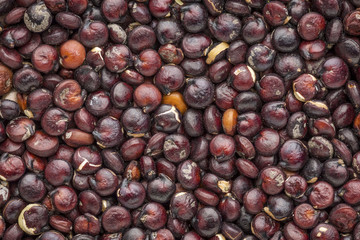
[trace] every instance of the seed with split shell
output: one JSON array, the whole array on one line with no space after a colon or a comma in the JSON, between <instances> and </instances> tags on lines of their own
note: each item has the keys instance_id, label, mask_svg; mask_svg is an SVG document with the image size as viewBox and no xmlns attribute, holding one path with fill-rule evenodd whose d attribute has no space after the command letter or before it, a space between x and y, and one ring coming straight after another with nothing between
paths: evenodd
<instances>
[{"instance_id":1,"label":"seed with split shell","mask_svg":"<svg viewBox=\"0 0 360 240\"><path fill-rule=\"evenodd\" d=\"M188 139L183 135L179 134L171 134L173 135L168 135L165 139L163 149L165 158L172 162L177 163L182 162L183 160L187 159L190 154L190 143Z\"/></svg>"},{"instance_id":2,"label":"seed with split shell","mask_svg":"<svg viewBox=\"0 0 360 240\"><path fill-rule=\"evenodd\" d=\"M231 69L228 79L229 85L230 83L232 87L238 91L246 91L250 89L254 86L256 79L256 74L254 70L249 66L245 64L238 64Z\"/></svg>"},{"instance_id":3,"label":"seed with split shell","mask_svg":"<svg viewBox=\"0 0 360 240\"><path fill-rule=\"evenodd\" d=\"M177 178L180 183L185 189L192 190L196 189L199 185L201 180L200 169L200 168L197 163L196 163L191 160L186 160L179 165L177 169Z\"/></svg>"},{"instance_id":4,"label":"seed with split shell","mask_svg":"<svg viewBox=\"0 0 360 240\"><path fill-rule=\"evenodd\" d=\"M7 124L6 129L7 136L13 141L16 142L22 142L30 138L35 132L35 123L30 119L26 117L19 117L12 120Z\"/></svg>"},{"instance_id":5,"label":"seed with split shell","mask_svg":"<svg viewBox=\"0 0 360 240\"><path fill-rule=\"evenodd\" d=\"M216 62L224 57L226 53L228 48L229 48L229 44L225 42L221 42L213 45L207 50L207 54L206 63L210 65L211 64L215 62Z\"/></svg>"},{"instance_id":6,"label":"seed with split shell","mask_svg":"<svg viewBox=\"0 0 360 240\"><path fill-rule=\"evenodd\" d=\"M186 111L187 110L187 106L181 93L179 92L173 92L166 96L163 96L162 102L163 104L167 104L175 106L180 112L182 114L184 114Z\"/></svg>"},{"instance_id":7,"label":"seed with split shell","mask_svg":"<svg viewBox=\"0 0 360 240\"><path fill-rule=\"evenodd\" d=\"M25 207L21 212L18 218L18 223L20 227L26 234L31 235L38 235L42 233L48 222L48 211L45 206L36 203L34 204L30 204Z\"/></svg>"},{"instance_id":8,"label":"seed with split shell","mask_svg":"<svg viewBox=\"0 0 360 240\"><path fill-rule=\"evenodd\" d=\"M39 33L44 31L48 28L49 28L52 22L53 18L51 13L49 9L48 9L43 1L40 2L32 5L26 10L26 11L24 15L24 22L26 26L30 31Z\"/></svg>"},{"instance_id":9,"label":"seed with split shell","mask_svg":"<svg viewBox=\"0 0 360 240\"><path fill-rule=\"evenodd\" d=\"M303 74L297 78L293 83L293 87L294 95L299 101L304 102L308 101L315 97L315 96L317 92L317 80L313 75L309 74Z\"/></svg>"}]
</instances>

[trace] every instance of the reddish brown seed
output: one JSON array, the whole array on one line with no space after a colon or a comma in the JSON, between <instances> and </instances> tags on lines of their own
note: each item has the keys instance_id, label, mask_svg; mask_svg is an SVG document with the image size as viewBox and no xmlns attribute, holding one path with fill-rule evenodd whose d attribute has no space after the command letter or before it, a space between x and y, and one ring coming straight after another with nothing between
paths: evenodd
<instances>
[{"instance_id":1,"label":"reddish brown seed","mask_svg":"<svg viewBox=\"0 0 360 240\"><path fill-rule=\"evenodd\" d=\"M306 60L317 60L323 57L326 53L326 44L324 41L320 40L315 40L313 41L304 41L299 45L300 55Z\"/></svg>"},{"instance_id":2,"label":"reddish brown seed","mask_svg":"<svg viewBox=\"0 0 360 240\"><path fill-rule=\"evenodd\" d=\"M317 79L313 76L310 74L303 74L298 77L293 83L293 91L294 95L299 101L304 102L310 100L315 97L317 90L316 83L317 85Z\"/></svg>"},{"instance_id":3,"label":"reddish brown seed","mask_svg":"<svg viewBox=\"0 0 360 240\"><path fill-rule=\"evenodd\" d=\"M24 200L23 200L19 198L15 198L10 200L8 199L7 198L8 201L4 207L3 205L3 209L2 214L3 218L7 223L12 224L16 223L20 214L24 207L25 208L27 204ZM1 233L0 235L1 237Z\"/></svg>"},{"instance_id":4,"label":"reddish brown seed","mask_svg":"<svg viewBox=\"0 0 360 240\"><path fill-rule=\"evenodd\" d=\"M101 224L99 220L94 216L90 214L86 213L87 214L81 215L75 219L74 224L74 232L77 234L87 234L93 236L95 236L99 234L100 232Z\"/></svg>"},{"instance_id":5,"label":"reddish brown seed","mask_svg":"<svg viewBox=\"0 0 360 240\"><path fill-rule=\"evenodd\" d=\"M26 10L26 8L24 7L17 7L15 8L14 8L6 14L5 18L4 20L6 24L11 25L18 23L23 19L24 14Z\"/></svg>"},{"instance_id":6,"label":"reddish brown seed","mask_svg":"<svg viewBox=\"0 0 360 240\"><path fill-rule=\"evenodd\" d=\"M49 45L41 45L34 50L31 57L31 61L35 69L36 69L41 72L46 73L56 70L58 62L58 54L55 48Z\"/></svg>"},{"instance_id":7,"label":"reddish brown seed","mask_svg":"<svg viewBox=\"0 0 360 240\"><path fill-rule=\"evenodd\" d=\"M233 157L235 152L235 143L232 137L228 136L224 134L219 134L212 139L209 146L210 148L210 152L216 159L216 160L221 162L229 159Z\"/></svg>"},{"instance_id":8,"label":"reddish brown seed","mask_svg":"<svg viewBox=\"0 0 360 240\"><path fill-rule=\"evenodd\" d=\"M30 138L31 136L35 134L35 123L30 119L26 117L19 117L12 120L7 124L6 129L6 133L7 135L12 141L17 142L23 142Z\"/></svg>"},{"instance_id":9,"label":"reddish brown seed","mask_svg":"<svg viewBox=\"0 0 360 240\"><path fill-rule=\"evenodd\" d=\"M166 45L162 45L159 49L158 52L164 62L165 61L166 63L179 64L180 64L183 59L184 59L184 55L182 50L181 48L177 48L175 45L171 44L164 44Z\"/></svg>"},{"instance_id":10,"label":"reddish brown seed","mask_svg":"<svg viewBox=\"0 0 360 240\"><path fill-rule=\"evenodd\" d=\"M341 58L337 57L331 57L325 61L322 67L323 68L322 79L323 83L329 88L338 88L344 85L348 79L349 77L349 71L348 67L344 61Z\"/></svg>"},{"instance_id":11,"label":"reddish brown seed","mask_svg":"<svg viewBox=\"0 0 360 240\"><path fill-rule=\"evenodd\" d=\"M74 111L80 108L83 104L85 99L85 95L81 88L81 87L77 81L73 80L66 80L61 82L55 87L53 95L54 97L54 104L61 108L68 111Z\"/></svg>"},{"instance_id":12,"label":"reddish brown seed","mask_svg":"<svg viewBox=\"0 0 360 240\"><path fill-rule=\"evenodd\" d=\"M166 210L161 204L153 202L150 202L142 207L140 215L140 220L144 225L147 229L149 229L153 231L157 230L165 226L167 219L167 215Z\"/></svg>"},{"instance_id":13,"label":"reddish brown seed","mask_svg":"<svg viewBox=\"0 0 360 240\"><path fill-rule=\"evenodd\" d=\"M69 0L68 2L68 6L70 11L75 13L76 14L80 15L85 11L88 4L88 0Z\"/></svg>"},{"instance_id":14,"label":"reddish brown seed","mask_svg":"<svg viewBox=\"0 0 360 240\"><path fill-rule=\"evenodd\" d=\"M56 137L51 136L47 134L43 131L41 130L37 130L34 135L26 141L26 145L27 149L28 150L34 154L39 156L42 157L48 157L56 153L57 150L59 146L59 139Z\"/></svg>"},{"instance_id":15,"label":"reddish brown seed","mask_svg":"<svg viewBox=\"0 0 360 240\"><path fill-rule=\"evenodd\" d=\"M335 229L335 227L329 224L325 223L322 223L318 225L311 231L310 235L311 239L315 240L319 240L330 239L339 240L340 238L339 232Z\"/></svg>"},{"instance_id":16,"label":"reddish brown seed","mask_svg":"<svg viewBox=\"0 0 360 240\"><path fill-rule=\"evenodd\" d=\"M317 136L321 135L323 136L327 136L331 138L335 137L336 131L335 127L333 123L330 119L326 118L319 118L315 119L311 118L309 121L309 128L310 132L313 136Z\"/></svg>"},{"instance_id":17,"label":"reddish brown seed","mask_svg":"<svg viewBox=\"0 0 360 240\"><path fill-rule=\"evenodd\" d=\"M30 235L38 235L42 232L44 231L44 227L47 225L48 221L48 216L49 212L48 211L43 205L36 203L32 204L30 204L25 207L21 212L18 219L18 224L23 231L27 234Z\"/></svg>"},{"instance_id":18,"label":"reddish brown seed","mask_svg":"<svg viewBox=\"0 0 360 240\"><path fill-rule=\"evenodd\" d=\"M140 25L131 30L129 34L128 35L128 45L131 50L136 53L137 53L148 48L152 48L154 45L156 41L156 36L154 31L150 26Z\"/></svg>"},{"instance_id":19,"label":"reddish brown seed","mask_svg":"<svg viewBox=\"0 0 360 240\"><path fill-rule=\"evenodd\" d=\"M317 158L321 160L325 160L332 157L334 152L334 151L333 147L330 141L323 137L319 136L316 136L309 139L308 144L309 153L311 157Z\"/></svg>"},{"instance_id":20,"label":"reddish brown seed","mask_svg":"<svg viewBox=\"0 0 360 240\"><path fill-rule=\"evenodd\" d=\"M86 56L86 52L85 48L82 44L75 40L68 40L60 46L60 64L64 67L70 69L75 69L81 65L84 61Z\"/></svg>"},{"instance_id":21,"label":"reddish brown seed","mask_svg":"<svg viewBox=\"0 0 360 240\"><path fill-rule=\"evenodd\" d=\"M208 49L212 42L210 38L206 35L199 33L197 34L187 34L183 39L181 45L182 50L183 48L184 54L185 56L189 58L197 58L205 56L206 52L207 48Z\"/></svg>"},{"instance_id":22,"label":"reddish brown seed","mask_svg":"<svg viewBox=\"0 0 360 240\"><path fill-rule=\"evenodd\" d=\"M299 198L303 196L304 195L308 185L305 179L299 175L295 175L288 177L285 182L284 189L284 190L287 196L294 198Z\"/></svg>"},{"instance_id":23,"label":"reddish brown seed","mask_svg":"<svg viewBox=\"0 0 360 240\"><path fill-rule=\"evenodd\" d=\"M263 106L261 111L261 115L264 121L265 125L269 127L274 129L279 130L285 127L287 123L289 116L289 112L287 111L285 102L279 101L272 101L274 102L269 102L267 103Z\"/></svg>"},{"instance_id":24,"label":"reddish brown seed","mask_svg":"<svg viewBox=\"0 0 360 240\"><path fill-rule=\"evenodd\" d=\"M283 230L284 236L287 239L291 239L308 240L309 238L307 232L295 225L294 222L290 222L285 225Z\"/></svg>"},{"instance_id":25,"label":"reddish brown seed","mask_svg":"<svg viewBox=\"0 0 360 240\"><path fill-rule=\"evenodd\" d=\"M224 59L225 60L221 60L213 64L209 67L209 77L212 81L214 83L219 83L224 81L227 77L230 72L232 66L228 61Z\"/></svg>"},{"instance_id":26,"label":"reddish brown seed","mask_svg":"<svg viewBox=\"0 0 360 240\"><path fill-rule=\"evenodd\" d=\"M184 84L185 82L184 73L183 69L179 66L177 65L169 64L161 67L155 76L154 81L155 84L164 95L168 95L175 91L179 90Z\"/></svg>"},{"instance_id":27,"label":"reddish brown seed","mask_svg":"<svg viewBox=\"0 0 360 240\"><path fill-rule=\"evenodd\" d=\"M146 146L146 142L141 138L131 138L122 144L120 151L122 157L125 161L129 161L139 159L143 154L144 150Z\"/></svg>"},{"instance_id":28,"label":"reddish brown seed","mask_svg":"<svg viewBox=\"0 0 360 240\"><path fill-rule=\"evenodd\" d=\"M329 216L330 223L334 225L337 230L344 233L351 233L356 224L357 220L357 214L354 208L346 204L340 203L333 208L330 213Z\"/></svg>"},{"instance_id":29,"label":"reddish brown seed","mask_svg":"<svg viewBox=\"0 0 360 240\"><path fill-rule=\"evenodd\" d=\"M294 210L294 223L298 226L303 229L310 229L312 228L318 223L319 219L319 211L315 210L310 204L304 203L297 206Z\"/></svg>"},{"instance_id":30,"label":"reddish brown seed","mask_svg":"<svg viewBox=\"0 0 360 240\"><path fill-rule=\"evenodd\" d=\"M197 188L194 192L195 197L203 204L205 205L214 206L218 205L219 201L219 198L215 193L208 190L204 188Z\"/></svg>"},{"instance_id":31,"label":"reddish brown seed","mask_svg":"<svg viewBox=\"0 0 360 240\"><path fill-rule=\"evenodd\" d=\"M334 190L332 186L328 183L324 181L317 181L312 187L312 189L309 196L309 200L312 205L317 209L324 209L328 207L333 204L334 198Z\"/></svg>"},{"instance_id":32,"label":"reddish brown seed","mask_svg":"<svg viewBox=\"0 0 360 240\"><path fill-rule=\"evenodd\" d=\"M119 206L112 206L106 210L102 216L101 222L103 227L107 232L111 233L115 233L123 230L127 228L131 225L131 219L130 212L123 207Z\"/></svg>"},{"instance_id":33,"label":"reddish brown seed","mask_svg":"<svg viewBox=\"0 0 360 240\"><path fill-rule=\"evenodd\" d=\"M256 74L253 69L245 64L240 64L235 66L231 69L231 71L228 80L231 84L233 88L239 91L244 91L248 90L252 87L253 87L256 80Z\"/></svg>"},{"instance_id":34,"label":"reddish brown seed","mask_svg":"<svg viewBox=\"0 0 360 240\"><path fill-rule=\"evenodd\" d=\"M146 191L144 187L141 183L134 181L129 181L128 179L124 179L120 187L117 191L117 198L120 204L125 207L129 209L135 209L139 207L143 204L146 197Z\"/></svg>"},{"instance_id":35,"label":"reddish brown seed","mask_svg":"<svg viewBox=\"0 0 360 240\"><path fill-rule=\"evenodd\" d=\"M360 201L359 192L360 180L358 179L353 179L344 184L340 191L338 195L343 198L345 202L349 204L354 205L358 204Z\"/></svg>"},{"instance_id":36,"label":"reddish brown seed","mask_svg":"<svg viewBox=\"0 0 360 240\"><path fill-rule=\"evenodd\" d=\"M238 133L246 137L253 137L259 132L262 127L262 122L261 118L259 114L254 112L246 112L248 113L241 114L238 116L237 129Z\"/></svg>"},{"instance_id":37,"label":"reddish brown seed","mask_svg":"<svg viewBox=\"0 0 360 240\"><path fill-rule=\"evenodd\" d=\"M51 215L49 219L49 223L51 226L52 227L57 230L64 233L68 233L71 231L72 227L72 222L67 218L63 216L59 215Z\"/></svg>"},{"instance_id":38,"label":"reddish brown seed","mask_svg":"<svg viewBox=\"0 0 360 240\"><path fill-rule=\"evenodd\" d=\"M62 138L63 140L68 146L73 147L77 147L86 145L90 145L94 142L94 138L93 135L82 131L78 129L69 129L63 134Z\"/></svg>"},{"instance_id":39,"label":"reddish brown seed","mask_svg":"<svg viewBox=\"0 0 360 240\"><path fill-rule=\"evenodd\" d=\"M124 138L120 123L115 117L108 116L102 118L96 123L97 125L92 133L95 139L98 146L102 148L107 148L114 147L123 142Z\"/></svg>"},{"instance_id":40,"label":"reddish brown seed","mask_svg":"<svg viewBox=\"0 0 360 240\"><path fill-rule=\"evenodd\" d=\"M137 106L142 108L145 113L151 112L153 111L160 105L161 101L161 93L158 88L154 85L149 83L143 83L135 89L133 96L134 96L134 101L137 105Z\"/></svg>"},{"instance_id":41,"label":"reddish brown seed","mask_svg":"<svg viewBox=\"0 0 360 240\"><path fill-rule=\"evenodd\" d=\"M12 141L8 138L0 144L0 152L7 153L15 155L21 155L24 153L25 149L25 144L21 143L17 143Z\"/></svg>"},{"instance_id":42,"label":"reddish brown seed","mask_svg":"<svg viewBox=\"0 0 360 240\"><path fill-rule=\"evenodd\" d=\"M5 46L1 45L0 48L0 59L2 63L9 67L13 69L18 69L22 67L23 65L22 63L23 59L21 55L19 54L17 50L13 49L6 48Z\"/></svg>"},{"instance_id":43,"label":"reddish brown seed","mask_svg":"<svg viewBox=\"0 0 360 240\"><path fill-rule=\"evenodd\" d=\"M144 151L145 155L151 156L152 157L156 157L160 155L162 153L163 149L162 149L164 142L165 138L167 135L167 134L160 132L155 134L150 138Z\"/></svg>"},{"instance_id":44,"label":"reddish brown seed","mask_svg":"<svg viewBox=\"0 0 360 240\"><path fill-rule=\"evenodd\" d=\"M11 90L12 84L12 78L13 74L11 70L7 67L3 65L0 65L0 96L1 96L7 93Z\"/></svg>"},{"instance_id":45,"label":"reddish brown seed","mask_svg":"<svg viewBox=\"0 0 360 240\"><path fill-rule=\"evenodd\" d=\"M123 17L127 12L127 2L122 0L120 1L110 0L106 0L101 3L101 11L105 18L110 22L115 22L119 21L121 17Z\"/></svg>"},{"instance_id":46,"label":"reddish brown seed","mask_svg":"<svg viewBox=\"0 0 360 240\"><path fill-rule=\"evenodd\" d=\"M338 128L343 128L349 126L353 122L355 115L354 109L352 105L349 103L345 103L347 104L343 104L336 108L332 115L334 123L334 125Z\"/></svg>"},{"instance_id":47,"label":"reddish brown seed","mask_svg":"<svg viewBox=\"0 0 360 240\"><path fill-rule=\"evenodd\" d=\"M304 166L308 159L308 150L307 148L301 141L297 140L290 139L285 142L281 147L279 151L280 161L279 165L285 169L291 171L298 171Z\"/></svg>"},{"instance_id":48,"label":"reddish brown seed","mask_svg":"<svg viewBox=\"0 0 360 240\"><path fill-rule=\"evenodd\" d=\"M91 67L93 67L96 72L100 71L105 65L104 58L104 50L101 48L99 47L95 47L88 51L86 55L86 60Z\"/></svg>"},{"instance_id":49,"label":"reddish brown seed","mask_svg":"<svg viewBox=\"0 0 360 240\"><path fill-rule=\"evenodd\" d=\"M54 189L51 193L50 191L50 195L52 199L52 204L54 205L55 209L61 213L67 213L74 209L76 207L78 200L75 190L67 186L61 186Z\"/></svg>"},{"instance_id":50,"label":"reddish brown seed","mask_svg":"<svg viewBox=\"0 0 360 240\"><path fill-rule=\"evenodd\" d=\"M278 150L280 146L280 137L277 131L269 128L263 128L255 138L254 145L259 154L265 156L270 156L275 154Z\"/></svg>"},{"instance_id":51,"label":"reddish brown seed","mask_svg":"<svg viewBox=\"0 0 360 240\"><path fill-rule=\"evenodd\" d=\"M140 177L141 177L141 173L140 168L138 161L134 160L132 160L127 166L125 170L123 175L129 180L138 181L139 181Z\"/></svg>"},{"instance_id":52,"label":"reddish brown seed","mask_svg":"<svg viewBox=\"0 0 360 240\"><path fill-rule=\"evenodd\" d=\"M102 160L99 152L89 147L81 147L77 149L76 150L73 157L72 164L75 170L80 173L83 174L92 174L94 173L101 168L102 164Z\"/></svg>"},{"instance_id":53,"label":"reddish brown seed","mask_svg":"<svg viewBox=\"0 0 360 240\"><path fill-rule=\"evenodd\" d=\"M236 152L240 157L248 159L252 159L255 157L256 151L255 153L255 148L251 141L247 138L239 135L235 135L234 137L236 149Z\"/></svg>"},{"instance_id":54,"label":"reddish brown seed","mask_svg":"<svg viewBox=\"0 0 360 240\"><path fill-rule=\"evenodd\" d=\"M285 174L280 168L271 166L273 167L268 167L263 169L259 175L260 181L259 181L264 192L268 194L273 195L280 193L284 188L285 180Z\"/></svg>"},{"instance_id":55,"label":"reddish brown seed","mask_svg":"<svg viewBox=\"0 0 360 240\"><path fill-rule=\"evenodd\" d=\"M63 134L64 134L68 127L68 122L70 121L69 116L67 113L62 110L58 108L49 108L43 115L41 121L41 125L44 131L48 134L54 136L59 136Z\"/></svg>"},{"instance_id":56,"label":"reddish brown seed","mask_svg":"<svg viewBox=\"0 0 360 240\"><path fill-rule=\"evenodd\" d=\"M259 171L258 169L253 162L249 161L251 160L243 159L240 158L236 160L236 164L235 162L237 168L240 173L241 174L249 178L254 179L258 176Z\"/></svg>"},{"instance_id":57,"label":"reddish brown seed","mask_svg":"<svg viewBox=\"0 0 360 240\"><path fill-rule=\"evenodd\" d=\"M47 192L45 186L44 181L39 177L33 173L26 173L20 180L18 184L19 191L20 193L20 197L26 201L32 203L42 200L46 193Z\"/></svg>"},{"instance_id":58,"label":"reddish brown seed","mask_svg":"<svg viewBox=\"0 0 360 240\"><path fill-rule=\"evenodd\" d=\"M119 76L116 74L111 72L105 68L103 68L101 72L102 78L101 76L100 85L101 83L103 89L107 91L110 91L110 95L112 102L116 108L124 108L129 105L132 98L133 89L132 88L129 84L134 84L136 85L139 84L132 81L133 79L128 80L129 74L126 74L127 73L131 71L129 70L123 72L122 75L125 73L126 76L121 77L126 82L119 81ZM136 76L130 76L131 78L135 78L135 82L136 80ZM97 75L93 72L94 76L96 76Z\"/></svg>"},{"instance_id":59,"label":"reddish brown seed","mask_svg":"<svg viewBox=\"0 0 360 240\"><path fill-rule=\"evenodd\" d=\"M300 20L297 27L299 35L304 39L308 41L314 40L320 37L325 28L326 23L324 17L318 13L314 12L310 12L310 13L305 14Z\"/></svg>"},{"instance_id":60,"label":"reddish brown seed","mask_svg":"<svg viewBox=\"0 0 360 240\"><path fill-rule=\"evenodd\" d=\"M220 229L221 225L221 216L217 209L216 209L212 207L204 207L199 210L196 215L192 221L192 225L193 227L199 235L203 236L208 238L215 235Z\"/></svg>"},{"instance_id":61,"label":"reddish brown seed","mask_svg":"<svg viewBox=\"0 0 360 240\"><path fill-rule=\"evenodd\" d=\"M46 110L47 107L52 103L53 97L51 91L44 89L39 89L33 90L28 96L26 100L27 107L28 108L24 110L25 115L29 116L28 117L33 119L39 121L41 117Z\"/></svg>"},{"instance_id":62,"label":"reddish brown seed","mask_svg":"<svg viewBox=\"0 0 360 240\"><path fill-rule=\"evenodd\" d=\"M168 135L165 139L163 147L164 154L165 158L172 162L177 163L181 162L186 159L187 159L190 153L190 143L188 139L184 136L180 134L171 134L173 135Z\"/></svg>"},{"instance_id":63,"label":"reddish brown seed","mask_svg":"<svg viewBox=\"0 0 360 240\"><path fill-rule=\"evenodd\" d=\"M46 158L39 157L33 154L26 150L22 156L23 159L26 165L27 169L38 174L43 172L47 164L47 162Z\"/></svg>"},{"instance_id":64,"label":"reddish brown seed","mask_svg":"<svg viewBox=\"0 0 360 240\"><path fill-rule=\"evenodd\" d=\"M267 200L267 196L261 189L257 188L253 188L246 192L243 198L243 204L247 212L251 214L255 214L260 213L263 208L264 207Z\"/></svg>"},{"instance_id":65,"label":"reddish brown seed","mask_svg":"<svg viewBox=\"0 0 360 240\"><path fill-rule=\"evenodd\" d=\"M0 179L4 181L15 181L17 180L25 173L26 167L23 161L20 157L12 155L6 154L8 153L4 153L1 155L0 162Z\"/></svg>"},{"instance_id":66,"label":"reddish brown seed","mask_svg":"<svg viewBox=\"0 0 360 240\"><path fill-rule=\"evenodd\" d=\"M141 52L135 60L134 65L137 71L141 73L142 75L150 77L151 76L155 75L160 68L161 66L161 59L159 54L154 50L150 49L146 49Z\"/></svg>"},{"instance_id":67,"label":"reddish brown seed","mask_svg":"<svg viewBox=\"0 0 360 240\"><path fill-rule=\"evenodd\" d=\"M161 229L151 234L151 240L162 240L164 239L175 240L175 239L172 232L169 230L164 228L162 229Z\"/></svg>"},{"instance_id":68,"label":"reddish brown seed","mask_svg":"<svg viewBox=\"0 0 360 240\"><path fill-rule=\"evenodd\" d=\"M20 228L18 223L16 223L14 224L9 226L4 233L3 238L4 239L12 239L16 238L21 239L23 237L24 233L22 229Z\"/></svg>"},{"instance_id":69,"label":"reddish brown seed","mask_svg":"<svg viewBox=\"0 0 360 240\"><path fill-rule=\"evenodd\" d=\"M354 11L353 11L346 16L344 20L344 28L347 33L354 36L358 36L360 35L359 20L358 15L360 14L358 9Z\"/></svg>"},{"instance_id":70,"label":"reddish brown seed","mask_svg":"<svg viewBox=\"0 0 360 240\"><path fill-rule=\"evenodd\" d=\"M292 113L296 112L301 111L303 103L296 98L293 93L293 91L289 91L287 95L286 96L285 102L286 104L286 108Z\"/></svg>"},{"instance_id":71,"label":"reddish brown seed","mask_svg":"<svg viewBox=\"0 0 360 240\"><path fill-rule=\"evenodd\" d=\"M254 217L251 222L251 230L254 235L260 239L270 239L280 228L280 223L276 221L269 217L266 213L260 213Z\"/></svg>"},{"instance_id":72,"label":"reddish brown seed","mask_svg":"<svg viewBox=\"0 0 360 240\"><path fill-rule=\"evenodd\" d=\"M278 1L273 1L266 4L265 5L263 9L263 14L266 21L272 26L279 26L287 23L290 19L288 15L288 11L286 7L282 2Z\"/></svg>"},{"instance_id":73,"label":"reddish brown seed","mask_svg":"<svg viewBox=\"0 0 360 240\"><path fill-rule=\"evenodd\" d=\"M120 44L116 45L113 45L109 47L105 50L105 55L104 59L106 68L111 72L120 73L124 71L130 65L131 53L128 47L124 45Z\"/></svg>"},{"instance_id":74,"label":"reddish brown seed","mask_svg":"<svg viewBox=\"0 0 360 240\"><path fill-rule=\"evenodd\" d=\"M74 117L74 121L76 125L80 130L90 133L94 131L96 125L97 119L97 118L90 113L87 109L83 107L75 112Z\"/></svg>"},{"instance_id":75,"label":"reddish brown seed","mask_svg":"<svg viewBox=\"0 0 360 240\"><path fill-rule=\"evenodd\" d=\"M275 74L265 74L256 85L256 87L261 98L264 102L268 102L272 101L281 100L282 98L285 94L285 88L283 80L281 77Z\"/></svg>"},{"instance_id":76,"label":"reddish brown seed","mask_svg":"<svg viewBox=\"0 0 360 240\"><path fill-rule=\"evenodd\" d=\"M296 112L291 115L288 121L286 129L287 134L292 138L299 139L303 139L306 135L308 131L308 119L305 113L301 112Z\"/></svg>"},{"instance_id":77,"label":"reddish brown seed","mask_svg":"<svg viewBox=\"0 0 360 240\"><path fill-rule=\"evenodd\" d=\"M45 177L48 182L54 186L59 186L64 184L68 184L72 178L73 170L70 163L66 161L62 160L55 160L57 159L50 161L46 166L44 173Z\"/></svg>"},{"instance_id":78,"label":"reddish brown seed","mask_svg":"<svg viewBox=\"0 0 360 240\"><path fill-rule=\"evenodd\" d=\"M231 193L227 193L220 201L220 202L217 207L221 215L223 220L227 222L231 222L237 220L240 216L240 205L239 201L235 199L233 195Z\"/></svg>"},{"instance_id":79,"label":"reddish brown seed","mask_svg":"<svg viewBox=\"0 0 360 240\"><path fill-rule=\"evenodd\" d=\"M239 36L241 27L242 25L240 19L236 17L236 16L229 13L223 13L218 16L219 17L213 18L209 18L208 21L208 26L212 34L218 41L223 42L230 42L234 40Z\"/></svg>"},{"instance_id":80,"label":"reddish brown seed","mask_svg":"<svg viewBox=\"0 0 360 240\"><path fill-rule=\"evenodd\" d=\"M148 183L147 186L147 193L149 198L153 201L155 201L161 203L165 203L169 202L172 196L175 192L176 190L176 186L174 182L167 176L164 174L159 174L159 177L155 178Z\"/></svg>"},{"instance_id":81,"label":"reddish brown seed","mask_svg":"<svg viewBox=\"0 0 360 240\"><path fill-rule=\"evenodd\" d=\"M338 157L338 158L342 159L347 166L351 165L352 157L351 151L350 150L348 146L343 142L335 138L330 142L332 142L334 149L334 156ZM355 172L356 171L356 167L354 167ZM354 155L354 159L355 157L357 155Z\"/></svg>"},{"instance_id":82,"label":"reddish brown seed","mask_svg":"<svg viewBox=\"0 0 360 240\"><path fill-rule=\"evenodd\" d=\"M129 10L132 17L138 22L142 24L148 24L151 22L152 18L151 14L146 4L138 2L130 1L128 7L129 5Z\"/></svg>"},{"instance_id":83,"label":"reddish brown seed","mask_svg":"<svg viewBox=\"0 0 360 240\"><path fill-rule=\"evenodd\" d=\"M186 160L179 165L177 169L177 179L184 188L190 190L196 189L199 185L201 180L200 169L200 168L196 163L191 160Z\"/></svg>"},{"instance_id":84,"label":"reddish brown seed","mask_svg":"<svg viewBox=\"0 0 360 240\"><path fill-rule=\"evenodd\" d=\"M190 192L179 192L175 194L174 194L171 200L170 204L170 208L173 214L179 219L185 221L189 220L194 217L196 213L198 204L194 195Z\"/></svg>"}]
</instances>

